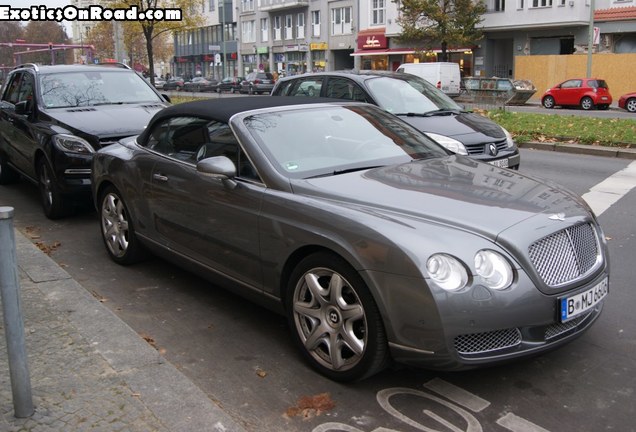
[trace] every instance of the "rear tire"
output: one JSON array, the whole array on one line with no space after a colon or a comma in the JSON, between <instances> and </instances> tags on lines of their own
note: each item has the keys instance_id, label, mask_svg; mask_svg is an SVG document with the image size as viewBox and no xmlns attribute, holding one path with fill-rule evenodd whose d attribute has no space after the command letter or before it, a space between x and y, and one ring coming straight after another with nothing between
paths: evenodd
<instances>
[{"instance_id":1,"label":"rear tire","mask_svg":"<svg viewBox=\"0 0 636 432\"><path fill-rule=\"evenodd\" d=\"M47 218L54 220L64 217L72 213L74 209L71 205L69 198L62 193L53 174L53 170L50 166L45 158L41 157L37 163L38 186L40 193L41 200L44 212Z\"/></svg>"},{"instance_id":2,"label":"rear tire","mask_svg":"<svg viewBox=\"0 0 636 432\"><path fill-rule=\"evenodd\" d=\"M580 107L584 110L590 110L594 108L594 104L592 99L590 97L586 96L587 97L582 98L580 102Z\"/></svg>"}]
</instances>

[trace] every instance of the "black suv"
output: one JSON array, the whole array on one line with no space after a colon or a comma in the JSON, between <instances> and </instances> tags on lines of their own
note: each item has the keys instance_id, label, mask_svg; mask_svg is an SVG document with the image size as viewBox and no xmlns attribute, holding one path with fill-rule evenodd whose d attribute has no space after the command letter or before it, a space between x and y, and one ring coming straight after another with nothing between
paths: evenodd
<instances>
[{"instance_id":1,"label":"black suv","mask_svg":"<svg viewBox=\"0 0 636 432\"><path fill-rule=\"evenodd\" d=\"M272 95L285 96L324 97L360 101L374 104L400 117L446 148L456 153L470 156L497 166L518 169L520 162L519 151L510 134L504 129L484 116L466 111L441 91L427 81L411 74L383 71L351 71L311 73L279 79L272 91Z\"/></svg>"},{"instance_id":2,"label":"black suv","mask_svg":"<svg viewBox=\"0 0 636 432\"><path fill-rule=\"evenodd\" d=\"M94 152L122 138L140 133L154 113L168 105L169 99L161 95L135 71L123 65L73 65L39 66L30 64L16 67L9 74L5 82L0 102L0 184L7 184L17 180L22 175L39 186L44 211L47 217L55 219L71 213L77 198L90 197L91 158Z\"/></svg>"}]
</instances>

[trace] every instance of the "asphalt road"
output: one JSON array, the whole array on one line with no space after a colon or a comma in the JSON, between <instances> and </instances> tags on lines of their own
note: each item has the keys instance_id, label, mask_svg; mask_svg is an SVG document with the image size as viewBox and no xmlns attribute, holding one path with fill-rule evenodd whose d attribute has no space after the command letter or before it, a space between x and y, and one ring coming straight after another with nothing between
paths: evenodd
<instances>
[{"instance_id":1,"label":"asphalt road","mask_svg":"<svg viewBox=\"0 0 636 432\"><path fill-rule=\"evenodd\" d=\"M392 369L359 383L344 385L329 381L308 368L293 347L284 319L157 258L132 267L120 267L109 261L100 237L97 216L89 205L75 217L53 222L43 217L35 187L25 182L10 186L0 186L0 204L15 207L15 226L35 241L88 290L140 334L235 419L252 431L353 431L358 432L399 431L512 431L516 432L573 431L636 431L636 406L633 402L636 385L636 320L632 319L636 304L632 283L636 276L636 226L633 222L636 194L634 189L598 216L609 240L612 273L610 293L602 316L590 331L569 345L539 357L493 368L457 373L440 373L408 368ZM631 161L607 158L522 150L522 172L551 179L582 195L629 165ZM300 410L303 397L310 402ZM636 179L627 179L633 185Z\"/></svg>"}]
</instances>

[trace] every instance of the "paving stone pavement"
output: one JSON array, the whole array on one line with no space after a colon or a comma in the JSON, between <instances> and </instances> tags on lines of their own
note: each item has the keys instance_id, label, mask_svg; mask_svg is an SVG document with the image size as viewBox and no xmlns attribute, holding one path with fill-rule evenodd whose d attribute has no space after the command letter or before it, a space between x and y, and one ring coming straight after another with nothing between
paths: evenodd
<instances>
[{"instance_id":1,"label":"paving stone pavement","mask_svg":"<svg viewBox=\"0 0 636 432\"><path fill-rule=\"evenodd\" d=\"M29 418L15 418L3 319L0 319L0 432L35 431L74 431L205 432L243 432L243 428L138 335L75 281L51 259L16 230L15 237L21 307L25 331L26 347L35 413Z\"/></svg>"}]
</instances>

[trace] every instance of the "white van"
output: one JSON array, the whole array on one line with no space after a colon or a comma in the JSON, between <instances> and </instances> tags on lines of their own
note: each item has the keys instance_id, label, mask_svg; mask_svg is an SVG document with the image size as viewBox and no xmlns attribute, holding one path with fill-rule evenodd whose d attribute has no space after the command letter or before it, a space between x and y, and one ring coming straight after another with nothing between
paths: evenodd
<instances>
[{"instance_id":1,"label":"white van","mask_svg":"<svg viewBox=\"0 0 636 432\"><path fill-rule=\"evenodd\" d=\"M400 65L396 72L409 73L420 77L430 82L449 96L454 97L460 94L461 77L459 64L451 62L428 62L426 63L407 63Z\"/></svg>"}]
</instances>

